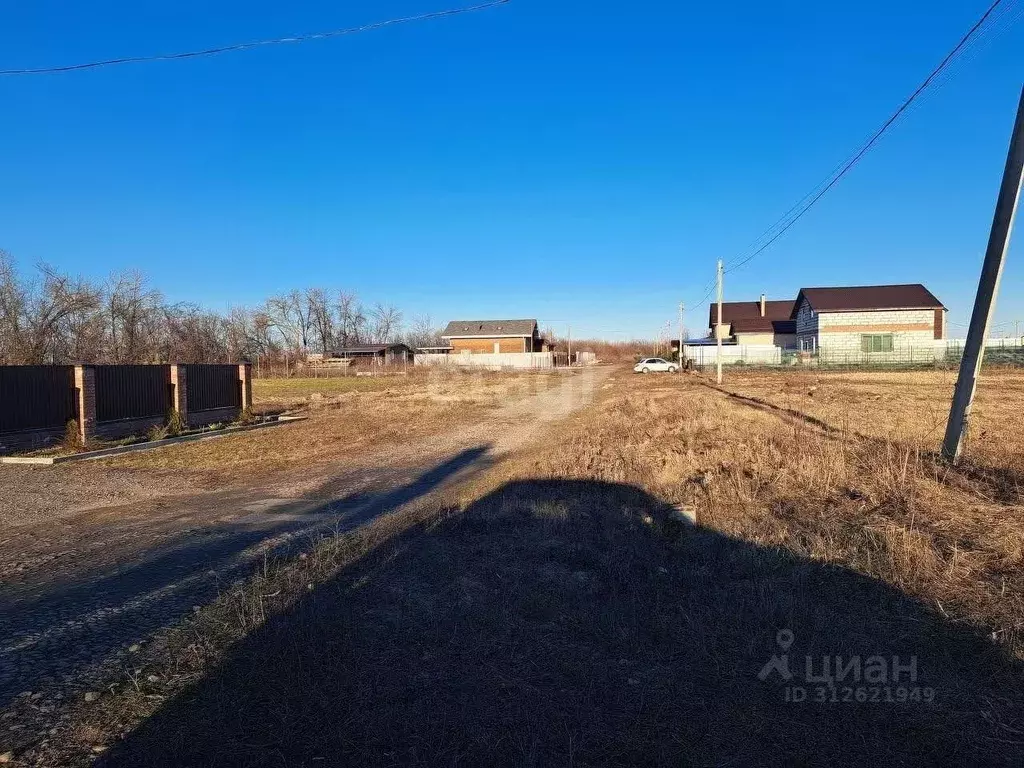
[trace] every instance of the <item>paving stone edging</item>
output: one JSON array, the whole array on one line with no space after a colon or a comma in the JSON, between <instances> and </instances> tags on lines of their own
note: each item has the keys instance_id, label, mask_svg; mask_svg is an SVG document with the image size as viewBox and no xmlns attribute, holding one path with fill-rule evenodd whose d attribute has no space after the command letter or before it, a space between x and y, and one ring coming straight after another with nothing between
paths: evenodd
<instances>
[{"instance_id":1,"label":"paving stone edging","mask_svg":"<svg viewBox=\"0 0 1024 768\"><path fill-rule=\"evenodd\" d=\"M53 457L0 457L0 464L21 464L50 465L67 462L88 460L119 455L119 454L158 449L180 443L223 437L233 434L305 420L307 416L280 416L273 420L257 424L228 427L219 430L199 433L111 448Z\"/></svg>"}]
</instances>

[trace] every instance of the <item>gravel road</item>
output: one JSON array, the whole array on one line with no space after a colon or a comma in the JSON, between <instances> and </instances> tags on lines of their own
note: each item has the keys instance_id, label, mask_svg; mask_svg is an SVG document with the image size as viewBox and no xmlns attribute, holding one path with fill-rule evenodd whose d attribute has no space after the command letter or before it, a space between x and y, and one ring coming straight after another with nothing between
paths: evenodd
<instances>
[{"instance_id":1,"label":"gravel road","mask_svg":"<svg viewBox=\"0 0 1024 768\"><path fill-rule=\"evenodd\" d=\"M243 577L268 554L296 547L325 532L344 531L449 486L542 436L544 431L589 403L609 371L598 368L576 372L551 389L510 402L480 422L374 455L372 466L320 465L313 471L274 476L255 488L214 491L204 482L160 472L120 472L87 464L50 467L4 467L4 484L11 488L0 504L0 709L21 692L65 688L85 690L98 667L127 653L129 648L216 596L221 587Z\"/></svg>"}]
</instances>

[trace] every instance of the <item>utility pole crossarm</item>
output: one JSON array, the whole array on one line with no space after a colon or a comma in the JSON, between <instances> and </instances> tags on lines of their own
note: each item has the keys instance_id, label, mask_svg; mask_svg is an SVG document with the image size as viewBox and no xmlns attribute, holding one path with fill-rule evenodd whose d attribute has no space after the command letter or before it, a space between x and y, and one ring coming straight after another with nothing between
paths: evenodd
<instances>
[{"instance_id":1,"label":"utility pole crossarm","mask_svg":"<svg viewBox=\"0 0 1024 768\"><path fill-rule=\"evenodd\" d=\"M1019 104L979 283L942 448L943 458L955 462L960 456L973 402L984 354L984 342L988 335L1005 257L1009 243L1021 190L1022 175L1024 175L1024 88L1022 88Z\"/></svg>"}]
</instances>

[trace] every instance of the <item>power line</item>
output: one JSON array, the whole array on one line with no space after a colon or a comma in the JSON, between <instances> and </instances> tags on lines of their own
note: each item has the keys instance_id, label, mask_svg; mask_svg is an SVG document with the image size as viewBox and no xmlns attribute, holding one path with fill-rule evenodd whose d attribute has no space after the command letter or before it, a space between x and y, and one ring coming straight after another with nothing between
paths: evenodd
<instances>
[{"instance_id":1,"label":"power line","mask_svg":"<svg viewBox=\"0 0 1024 768\"><path fill-rule=\"evenodd\" d=\"M391 19L348 28L337 29L323 32L240 43L199 50L166 54L125 57L69 65L38 68L0 70L0 76L9 76L51 74L84 70L123 64L176 60L203 57L226 53L243 51L259 47L312 41L326 39L375 30L385 27L465 14L481 11L509 3L512 0L493 0L482 4L459 8L431 12L419 15Z\"/></svg>"},{"instance_id":2,"label":"power line","mask_svg":"<svg viewBox=\"0 0 1024 768\"><path fill-rule=\"evenodd\" d=\"M981 43L985 38L994 39L1016 23L1024 11L1024 7L1018 7L1014 10L1011 4L1002 7L999 11L1000 15L991 15L983 29L973 36L956 57L932 83L932 88L939 88L954 77L977 52ZM777 228L787 222L790 217L806 201L812 197L838 173L850 158L847 158L830 171L820 182L795 203L776 221L746 247L754 248L763 240L773 234ZM913 108L905 110L889 127L890 131L903 121Z\"/></svg>"},{"instance_id":3,"label":"power line","mask_svg":"<svg viewBox=\"0 0 1024 768\"><path fill-rule=\"evenodd\" d=\"M755 244L769 234L785 219L785 223L768 240L746 257L727 268L725 272L731 272L746 264L773 244L801 218L832 188L850 171L947 67L974 37L997 8L1002 4L1003 0L995 0L984 13L917 88L851 158L843 164L837 172L833 172L826 184L815 194L805 196L801 202L810 196L810 200L801 206L800 202L755 241ZM786 216L796 208L800 209L786 221Z\"/></svg>"}]
</instances>

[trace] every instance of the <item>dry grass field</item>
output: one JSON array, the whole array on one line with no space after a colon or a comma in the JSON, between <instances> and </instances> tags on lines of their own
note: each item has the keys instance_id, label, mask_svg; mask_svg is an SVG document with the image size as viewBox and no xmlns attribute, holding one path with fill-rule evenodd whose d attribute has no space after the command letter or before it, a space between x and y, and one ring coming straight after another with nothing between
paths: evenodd
<instances>
[{"instance_id":1,"label":"dry grass field","mask_svg":"<svg viewBox=\"0 0 1024 768\"><path fill-rule=\"evenodd\" d=\"M75 712L62 747L26 757L71 764L96 746L108 765L696 765L1019 765L1024 763L1024 548L1018 436L1010 417L1024 387L1021 373L987 374L965 468L944 468L931 455L942 432L935 427L952 385L941 374L730 372L724 392L697 376L633 376L618 371L594 405L535 445L458 488L443 504L416 505L353 533L328 539L300 558L273 564L164 637L99 701ZM914 660L915 679L880 682L848 677L829 686L806 679L804 657L823 658ZM794 703L783 680L757 674L783 650L811 700ZM697 517L697 527L678 522L678 509Z\"/></svg>"},{"instance_id":2,"label":"dry grass field","mask_svg":"<svg viewBox=\"0 0 1024 768\"><path fill-rule=\"evenodd\" d=\"M558 381L556 373L531 372L517 373L434 369L407 376L286 379L254 380L253 395L256 412L285 412L312 417L306 421L207 441L166 447L155 451L127 454L102 462L105 467L124 469L168 469L215 474L219 481L237 481L253 473L264 473L301 465L315 465L355 456L373 460L372 453L478 419L483 413L524 394L542 392Z\"/></svg>"},{"instance_id":3,"label":"dry grass field","mask_svg":"<svg viewBox=\"0 0 1024 768\"><path fill-rule=\"evenodd\" d=\"M955 369L936 371L816 372L733 369L727 372L725 387L728 391L819 419L836 429L913 447L925 453L936 451L943 436L957 373ZM980 467L1011 469L1019 473L1024 472L1024 429L1020 429L1024 398L1024 373L1015 369L986 368L981 377L966 446L966 458Z\"/></svg>"}]
</instances>

